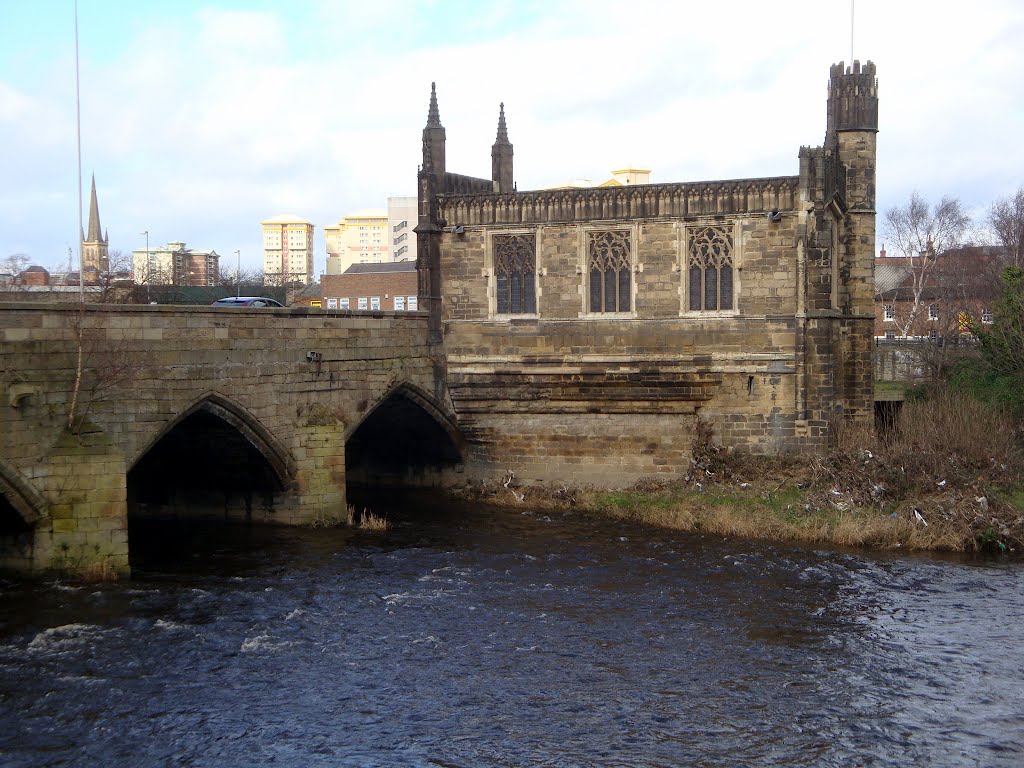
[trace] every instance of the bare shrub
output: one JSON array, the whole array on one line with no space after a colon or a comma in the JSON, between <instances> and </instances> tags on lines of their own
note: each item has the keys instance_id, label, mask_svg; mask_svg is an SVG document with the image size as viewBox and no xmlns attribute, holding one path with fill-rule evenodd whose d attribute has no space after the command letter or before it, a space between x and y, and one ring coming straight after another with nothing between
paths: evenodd
<instances>
[{"instance_id":1,"label":"bare shrub","mask_svg":"<svg viewBox=\"0 0 1024 768\"><path fill-rule=\"evenodd\" d=\"M981 474L999 475L1016 468L1019 461L1016 426L1011 416L1003 410L954 393L944 387L935 389L926 400L905 403L893 434L885 447L889 460L933 477L949 473L961 479L968 480Z\"/></svg>"}]
</instances>

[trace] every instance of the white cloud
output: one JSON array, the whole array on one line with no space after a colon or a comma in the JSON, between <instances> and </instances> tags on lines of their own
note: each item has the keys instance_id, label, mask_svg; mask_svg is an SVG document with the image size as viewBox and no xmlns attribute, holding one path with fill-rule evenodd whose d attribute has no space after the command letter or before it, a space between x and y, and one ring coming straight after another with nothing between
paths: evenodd
<instances>
[{"instance_id":1,"label":"white cloud","mask_svg":"<svg viewBox=\"0 0 1024 768\"><path fill-rule=\"evenodd\" d=\"M95 168L104 223L118 248L140 247L139 231L149 229L153 240L180 239L259 263L259 220L285 211L305 216L320 228L357 209L382 206L387 195L413 193L431 81L436 79L451 171L487 176L499 102L504 100L520 189L549 185L574 177L605 178L611 169L632 163L652 169L655 182L796 174L798 146L823 142L828 65L849 58L849 5L805 2L697 4L570 2L513 4L324 2L257 12L227 11L211 0L207 8L172 25L136 23L131 40L105 39L104 56L83 58L83 145L86 173ZM914 5L863 0L857 3L856 53L878 63L881 94L878 185L880 210L899 201L915 188L932 198L954 193L978 209L1021 184L1024 62L1017 43L1024 35L1024 11L1013 4L979 0L968 14L951 4ZM65 75L52 71L32 91L9 72L0 78L0 156L19 193L0 191L0 251L17 244L45 263L62 255L71 225L67 190L73 165L73 95Z\"/></svg>"}]
</instances>

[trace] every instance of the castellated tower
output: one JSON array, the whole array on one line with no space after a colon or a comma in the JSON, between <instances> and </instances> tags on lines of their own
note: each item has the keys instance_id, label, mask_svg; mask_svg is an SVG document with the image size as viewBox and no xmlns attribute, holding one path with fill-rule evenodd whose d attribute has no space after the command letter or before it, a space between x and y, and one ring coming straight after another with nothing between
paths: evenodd
<instances>
[{"instance_id":1,"label":"castellated tower","mask_svg":"<svg viewBox=\"0 0 1024 768\"><path fill-rule=\"evenodd\" d=\"M831 67L827 101L826 133L824 147L801 149L801 183L813 204L814 220L808 240L805 360L810 380L819 384L809 389L808 414L810 419L844 418L869 423L873 417L873 379L872 370L876 176L876 140L878 129L878 87L875 64L856 61L849 67L842 62Z\"/></svg>"},{"instance_id":2,"label":"castellated tower","mask_svg":"<svg viewBox=\"0 0 1024 768\"><path fill-rule=\"evenodd\" d=\"M878 86L875 63L869 61L863 65L855 60L851 66L845 68L842 62L831 67L827 106L826 157L831 156L844 187L843 194L848 211L845 222L841 260L845 285L845 300L852 314L873 314L873 271L875 247L876 199L876 153L878 125Z\"/></svg>"},{"instance_id":3,"label":"castellated tower","mask_svg":"<svg viewBox=\"0 0 1024 768\"><path fill-rule=\"evenodd\" d=\"M851 209L874 212L875 204L875 170L876 136L878 129L878 88L875 64L869 61L862 67L859 61L854 61L852 67L843 68L843 63L831 67L828 95L827 124L825 150L838 152L839 161L846 169L846 200Z\"/></svg>"}]
</instances>

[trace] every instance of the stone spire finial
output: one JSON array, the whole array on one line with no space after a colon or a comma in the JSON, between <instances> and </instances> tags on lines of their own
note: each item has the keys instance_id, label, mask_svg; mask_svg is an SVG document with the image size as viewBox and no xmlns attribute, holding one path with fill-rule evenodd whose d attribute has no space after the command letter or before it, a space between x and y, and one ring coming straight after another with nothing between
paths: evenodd
<instances>
[{"instance_id":1,"label":"stone spire finial","mask_svg":"<svg viewBox=\"0 0 1024 768\"><path fill-rule=\"evenodd\" d=\"M436 95L436 86L435 82L431 82L431 94L428 112L427 127L441 127L438 105Z\"/></svg>"},{"instance_id":2,"label":"stone spire finial","mask_svg":"<svg viewBox=\"0 0 1024 768\"><path fill-rule=\"evenodd\" d=\"M95 178L93 173L92 181L87 242L104 242L103 237L98 210L98 205Z\"/></svg>"},{"instance_id":3,"label":"stone spire finial","mask_svg":"<svg viewBox=\"0 0 1024 768\"><path fill-rule=\"evenodd\" d=\"M492 145L492 180L494 184L494 191L500 193L508 193L514 191L513 168L513 146L508 137L504 111L503 101L499 107L499 117L496 142Z\"/></svg>"},{"instance_id":4,"label":"stone spire finial","mask_svg":"<svg viewBox=\"0 0 1024 768\"><path fill-rule=\"evenodd\" d=\"M443 193L445 188L446 169L445 164L445 130L440 121L436 91L436 84L432 81L430 102L427 123L423 130L423 148L422 169L432 171L435 177L435 188L438 193Z\"/></svg>"},{"instance_id":5,"label":"stone spire finial","mask_svg":"<svg viewBox=\"0 0 1024 768\"><path fill-rule=\"evenodd\" d=\"M500 105L500 109L497 132L497 142L505 143L509 141L507 131L503 101Z\"/></svg>"}]
</instances>

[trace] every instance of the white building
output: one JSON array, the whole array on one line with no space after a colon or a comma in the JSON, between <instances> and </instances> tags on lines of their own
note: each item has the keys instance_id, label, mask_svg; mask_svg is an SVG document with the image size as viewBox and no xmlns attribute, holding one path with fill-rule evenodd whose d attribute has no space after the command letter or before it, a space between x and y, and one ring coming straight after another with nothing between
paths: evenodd
<instances>
[{"instance_id":1,"label":"white building","mask_svg":"<svg viewBox=\"0 0 1024 768\"><path fill-rule=\"evenodd\" d=\"M388 198L388 223L391 253L391 261L416 261L417 253L417 239L413 230L418 222L418 199L414 196L394 196Z\"/></svg>"},{"instance_id":2,"label":"white building","mask_svg":"<svg viewBox=\"0 0 1024 768\"><path fill-rule=\"evenodd\" d=\"M326 274L342 274L351 264L382 263L390 260L388 248L388 218L385 211L373 209L368 209L342 218L337 224L324 228L327 251Z\"/></svg>"},{"instance_id":3,"label":"white building","mask_svg":"<svg viewBox=\"0 0 1024 768\"><path fill-rule=\"evenodd\" d=\"M388 210L369 209L342 218L337 224L324 227L327 255L326 275L340 275L354 264L374 264L416 260L416 237L413 230L417 223L418 211L417 197L411 196L394 196L388 198Z\"/></svg>"}]
</instances>

